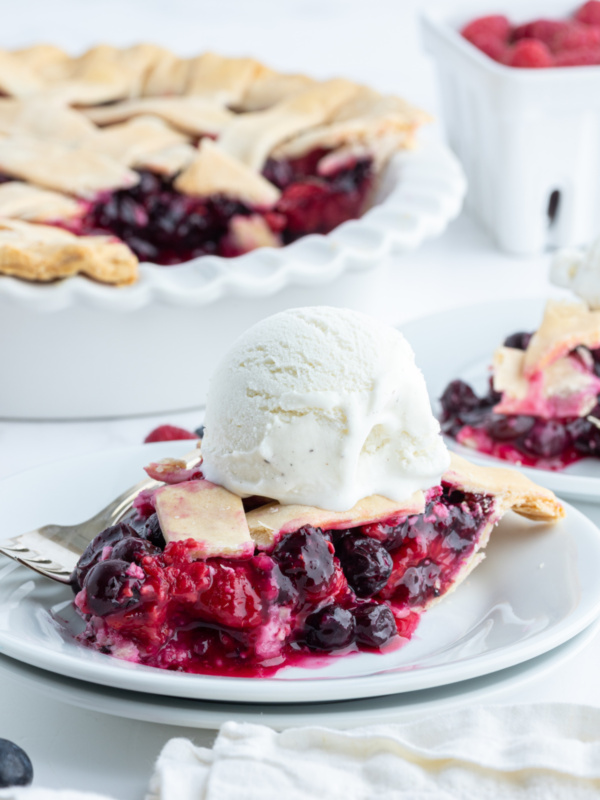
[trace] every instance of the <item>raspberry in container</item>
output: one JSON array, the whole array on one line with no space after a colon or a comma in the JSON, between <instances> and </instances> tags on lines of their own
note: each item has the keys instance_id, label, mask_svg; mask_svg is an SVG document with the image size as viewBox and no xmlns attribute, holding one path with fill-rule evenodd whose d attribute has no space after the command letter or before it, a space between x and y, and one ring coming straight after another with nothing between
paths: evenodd
<instances>
[{"instance_id":1,"label":"raspberry in container","mask_svg":"<svg viewBox=\"0 0 600 800\"><path fill-rule=\"evenodd\" d=\"M449 143L463 163L469 182L467 205L505 252L522 255L534 255L550 247L580 245L596 237L600 220L600 3L547 2L543 3L504 0L501 6L470 2L431 6L421 17L425 46L436 60L444 121Z\"/></svg>"}]
</instances>

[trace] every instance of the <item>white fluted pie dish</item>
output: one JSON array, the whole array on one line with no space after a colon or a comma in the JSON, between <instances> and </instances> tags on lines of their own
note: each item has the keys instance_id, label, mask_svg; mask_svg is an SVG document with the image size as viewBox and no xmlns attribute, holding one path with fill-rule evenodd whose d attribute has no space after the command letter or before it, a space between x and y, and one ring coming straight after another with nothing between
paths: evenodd
<instances>
[{"instance_id":1,"label":"white fluted pie dish","mask_svg":"<svg viewBox=\"0 0 600 800\"><path fill-rule=\"evenodd\" d=\"M208 256L174 267L142 264L137 284L117 289L78 276L46 286L0 276L0 367L4 389L0 397L0 417L24 419L101 418L182 410L203 405L208 379L223 352L244 329L265 316L293 306L323 303L361 308L384 289L384 275L379 267L386 256L412 250L428 238L439 235L460 210L466 187L463 173L456 159L445 146L432 140L393 158L379 186L375 204L361 219L344 223L328 235L311 235L281 249L262 248L232 259Z\"/></svg>"}]
</instances>

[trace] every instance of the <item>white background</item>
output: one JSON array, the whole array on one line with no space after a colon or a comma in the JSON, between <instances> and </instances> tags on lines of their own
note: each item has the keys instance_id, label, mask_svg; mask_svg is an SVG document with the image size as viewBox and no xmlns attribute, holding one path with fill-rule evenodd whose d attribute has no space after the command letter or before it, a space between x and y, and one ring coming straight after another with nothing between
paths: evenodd
<instances>
[{"instance_id":1,"label":"white background","mask_svg":"<svg viewBox=\"0 0 600 800\"><path fill-rule=\"evenodd\" d=\"M151 40L169 47L184 56L208 49L231 55L252 55L282 70L306 72L318 77L343 75L372 85L380 90L399 93L437 115L438 105L433 66L420 47L417 14L422 4L413 0L123 0L28 0L4 4L0 44L7 48L43 41L53 42L75 52L102 41L122 45ZM0 737L15 739L28 750L38 771L37 785L104 791L124 800L141 799L153 760L164 742L173 735L191 735L200 744L211 740L208 734L126 721L69 707L7 681L0 688ZM464 215L438 240L425 244L419 251L387 264L388 288L371 311L394 325L443 309L490 299L542 296L552 292L546 277L548 258L518 259L499 254L485 232ZM161 421L195 427L201 420L201 410L183 415L103 422L39 423L0 421L0 476L64 456L142 441L146 433ZM600 693L596 688L600 645L598 638L578 659L527 690L504 693L503 701L539 699L590 701L600 705ZM496 8L482 0L481 13ZM432 331L432 337L443 335L443 331ZM320 302L317 289L313 301ZM441 128L433 125L434 136Z\"/></svg>"}]
</instances>

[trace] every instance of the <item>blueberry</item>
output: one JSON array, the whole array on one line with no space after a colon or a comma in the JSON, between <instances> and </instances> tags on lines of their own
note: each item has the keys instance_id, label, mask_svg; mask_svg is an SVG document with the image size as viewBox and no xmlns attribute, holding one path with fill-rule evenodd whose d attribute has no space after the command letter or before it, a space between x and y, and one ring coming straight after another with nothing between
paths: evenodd
<instances>
[{"instance_id":1,"label":"blueberry","mask_svg":"<svg viewBox=\"0 0 600 800\"><path fill-rule=\"evenodd\" d=\"M407 568L397 586L395 597L408 602L412 605L420 605L432 598L440 595L440 577L441 567L429 558L425 558L420 563Z\"/></svg>"},{"instance_id":2,"label":"blueberry","mask_svg":"<svg viewBox=\"0 0 600 800\"><path fill-rule=\"evenodd\" d=\"M494 406L499 403L502 398L502 393L495 390L494 388L493 377L490 377L488 384L488 390L486 396L483 398L482 403L490 408Z\"/></svg>"},{"instance_id":3,"label":"blueberry","mask_svg":"<svg viewBox=\"0 0 600 800\"><path fill-rule=\"evenodd\" d=\"M310 526L306 526L295 532L285 535L276 546L271 557L276 561L282 574L289 579L295 587L309 595L317 596L327 591L335 572L333 547L323 535L321 531Z\"/></svg>"},{"instance_id":4,"label":"blueberry","mask_svg":"<svg viewBox=\"0 0 600 800\"><path fill-rule=\"evenodd\" d=\"M143 261L157 261L159 254L159 250L155 245L139 236L133 235L125 235L123 238L126 243L134 252L139 259Z\"/></svg>"},{"instance_id":5,"label":"blueberry","mask_svg":"<svg viewBox=\"0 0 600 800\"><path fill-rule=\"evenodd\" d=\"M543 458L549 458L559 454L570 444L570 438L565 427L561 422L554 420L537 420L529 432L519 441L520 447L524 452Z\"/></svg>"},{"instance_id":6,"label":"blueberry","mask_svg":"<svg viewBox=\"0 0 600 800\"><path fill-rule=\"evenodd\" d=\"M486 419L484 427L492 438L500 441L511 440L528 433L534 424L535 418L531 416L521 415L514 415L492 414Z\"/></svg>"},{"instance_id":7,"label":"blueberry","mask_svg":"<svg viewBox=\"0 0 600 800\"><path fill-rule=\"evenodd\" d=\"M373 603L364 603L354 608L353 612L356 628L356 639L358 643L370 647L379 648L386 644L397 632L395 621L392 613L388 605Z\"/></svg>"},{"instance_id":8,"label":"blueberry","mask_svg":"<svg viewBox=\"0 0 600 800\"><path fill-rule=\"evenodd\" d=\"M576 450L583 455L594 456L600 455L600 429L587 419L582 417L574 420L567 424L567 431L572 440L573 445ZM592 416L597 416L593 411Z\"/></svg>"},{"instance_id":9,"label":"blueberry","mask_svg":"<svg viewBox=\"0 0 600 800\"><path fill-rule=\"evenodd\" d=\"M145 195L155 194L161 191L162 187L162 182L160 177L154 173L147 171L140 171L140 180L137 186L133 190L129 190L137 197Z\"/></svg>"},{"instance_id":10,"label":"blueberry","mask_svg":"<svg viewBox=\"0 0 600 800\"><path fill-rule=\"evenodd\" d=\"M201 425L194 431L199 438L202 439L204 435L205 427L204 425Z\"/></svg>"},{"instance_id":11,"label":"blueberry","mask_svg":"<svg viewBox=\"0 0 600 800\"><path fill-rule=\"evenodd\" d=\"M517 332L508 336L504 341L504 346L515 349L526 350L533 335L532 333L524 332Z\"/></svg>"},{"instance_id":12,"label":"blueberry","mask_svg":"<svg viewBox=\"0 0 600 800\"><path fill-rule=\"evenodd\" d=\"M136 562L146 555L155 555L162 551L148 540L137 537L129 537L122 540L115 545L111 553L111 560L120 560L128 562Z\"/></svg>"},{"instance_id":13,"label":"blueberry","mask_svg":"<svg viewBox=\"0 0 600 800\"><path fill-rule=\"evenodd\" d=\"M312 614L306 619L305 642L312 650L332 651L344 648L352 643L355 638L355 620L353 614L348 610L336 605L330 605Z\"/></svg>"},{"instance_id":14,"label":"blueberry","mask_svg":"<svg viewBox=\"0 0 600 800\"><path fill-rule=\"evenodd\" d=\"M30 760L25 751L9 740L4 739L0 739L0 788L5 788L15 786L27 786L31 784L33 779L33 768Z\"/></svg>"},{"instance_id":15,"label":"blueberry","mask_svg":"<svg viewBox=\"0 0 600 800\"><path fill-rule=\"evenodd\" d=\"M454 380L446 388L440 399L443 411L443 418L447 419L457 415L472 411L478 408L480 404L479 399L470 386L462 380Z\"/></svg>"},{"instance_id":16,"label":"blueberry","mask_svg":"<svg viewBox=\"0 0 600 800\"><path fill-rule=\"evenodd\" d=\"M384 587L391 574L393 566L392 558L382 544L374 539L357 534L350 533L340 539L336 547L336 554L340 560L345 575L350 586L358 597L371 597Z\"/></svg>"},{"instance_id":17,"label":"blueberry","mask_svg":"<svg viewBox=\"0 0 600 800\"><path fill-rule=\"evenodd\" d=\"M270 157L266 163L263 172L264 177L280 189L283 189L294 181L294 172L289 161L285 160L276 160Z\"/></svg>"},{"instance_id":18,"label":"blueberry","mask_svg":"<svg viewBox=\"0 0 600 800\"><path fill-rule=\"evenodd\" d=\"M135 529L129 523L124 521L109 527L100 532L90 543L79 560L73 575L72 581L75 587L82 587L86 576L90 569L100 561L103 551L105 547L112 547L119 541L124 538L138 535Z\"/></svg>"},{"instance_id":19,"label":"blueberry","mask_svg":"<svg viewBox=\"0 0 600 800\"><path fill-rule=\"evenodd\" d=\"M132 569L132 565L122 560L115 560L111 559L97 564L89 571L84 582L84 587L86 591L87 603L91 613L100 616L104 616L112 612L128 609L140 603L140 595L139 591L143 583L143 578L133 576L127 573Z\"/></svg>"},{"instance_id":20,"label":"blueberry","mask_svg":"<svg viewBox=\"0 0 600 800\"><path fill-rule=\"evenodd\" d=\"M140 533L141 538L149 540L148 541L159 549L164 550L166 544L160 525L157 514L153 513L148 519L144 527Z\"/></svg>"}]
</instances>

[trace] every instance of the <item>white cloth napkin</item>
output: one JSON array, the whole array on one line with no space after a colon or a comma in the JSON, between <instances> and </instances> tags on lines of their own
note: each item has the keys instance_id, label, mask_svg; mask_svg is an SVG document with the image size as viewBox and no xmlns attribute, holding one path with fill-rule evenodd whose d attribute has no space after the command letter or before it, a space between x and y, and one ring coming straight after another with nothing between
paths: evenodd
<instances>
[{"instance_id":1,"label":"white cloth napkin","mask_svg":"<svg viewBox=\"0 0 600 800\"><path fill-rule=\"evenodd\" d=\"M600 796L600 710L578 706L553 704L532 706L475 708L410 723L338 731L317 727L297 728L278 733L265 726L228 722L222 727L212 750L194 747L187 739L175 739L168 742L158 759L147 800L342 800L528 800L597 800Z\"/></svg>"},{"instance_id":2,"label":"white cloth napkin","mask_svg":"<svg viewBox=\"0 0 600 800\"><path fill-rule=\"evenodd\" d=\"M146 800L350 800L593 800L600 799L600 709L564 704L543 704L516 706L476 707L413 722L340 731L319 727L297 728L278 733L265 726L227 722L221 729L212 749L200 748L187 739L172 739L165 745L157 761ZM29 789L0 790L0 798L14 800L108 800L97 795Z\"/></svg>"}]
</instances>

